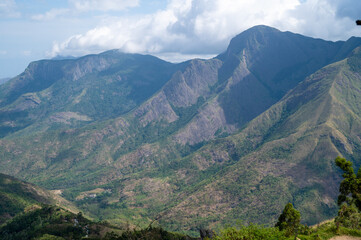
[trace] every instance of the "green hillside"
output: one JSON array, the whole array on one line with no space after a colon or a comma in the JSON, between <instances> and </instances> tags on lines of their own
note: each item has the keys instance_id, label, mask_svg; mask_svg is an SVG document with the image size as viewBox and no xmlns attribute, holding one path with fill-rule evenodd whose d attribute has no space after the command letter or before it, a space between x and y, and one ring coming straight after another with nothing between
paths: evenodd
<instances>
[{"instance_id":1,"label":"green hillside","mask_svg":"<svg viewBox=\"0 0 361 240\"><path fill-rule=\"evenodd\" d=\"M131 226L124 226L124 228L114 227L105 221L101 222L94 222L84 217L82 213L75 208L70 203L58 196L33 184L28 183L0 173L0 239L4 240L49 239L54 239L58 240L65 239L81 239L85 238L90 239L137 239L141 238L150 239L166 239L171 240L193 239L184 235L168 232L160 227L154 227L150 225L146 228L140 230L131 228Z\"/></svg>"},{"instance_id":2,"label":"green hillside","mask_svg":"<svg viewBox=\"0 0 361 240\"><path fill-rule=\"evenodd\" d=\"M38 208L44 204L59 204L68 209L74 211L78 210L73 205L64 199L52 193L33 184L28 183L4 174L0 174L0 225L6 221L23 212Z\"/></svg>"},{"instance_id":3,"label":"green hillside","mask_svg":"<svg viewBox=\"0 0 361 240\"><path fill-rule=\"evenodd\" d=\"M30 64L25 72L0 87L0 131L3 136L0 140L0 172L12 175L58 192L95 220L106 220L119 226L146 226L155 219L168 229L195 233L200 226L216 227L239 220L273 225L282 207L290 201L301 211L305 223L312 224L335 215L339 179L332 161L338 155L345 156L359 166L360 144L360 56L356 47L361 44L361 38L352 38L345 42L331 42L307 37L258 25L242 33L234 38L225 52L210 60L195 59L181 64L172 64L150 56L124 54L114 51L68 60L44 60Z\"/></svg>"}]
</instances>

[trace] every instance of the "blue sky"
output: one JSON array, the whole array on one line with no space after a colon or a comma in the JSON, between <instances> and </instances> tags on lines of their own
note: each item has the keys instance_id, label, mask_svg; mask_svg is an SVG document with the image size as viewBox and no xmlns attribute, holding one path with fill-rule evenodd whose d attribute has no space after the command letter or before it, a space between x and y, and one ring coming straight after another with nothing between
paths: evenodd
<instances>
[{"instance_id":1,"label":"blue sky","mask_svg":"<svg viewBox=\"0 0 361 240\"><path fill-rule=\"evenodd\" d=\"M196 57L209 58L225 50L230 39L237 34L255 25L263 24L275 27L283 31L291 31L309 36L331 40L346 40L352 36L361 36L361 27L357 27L354 22L357 18L361 18L361 0L355 0L201 0L18 0L0 0L0 78L7 77L12 77L22 72L31 61L58 56L80 56L91 53L97 53L110 49L119 49L125 52L134 52L154 55L170 61L180 61Z\"/></svg>"}]
</instances>

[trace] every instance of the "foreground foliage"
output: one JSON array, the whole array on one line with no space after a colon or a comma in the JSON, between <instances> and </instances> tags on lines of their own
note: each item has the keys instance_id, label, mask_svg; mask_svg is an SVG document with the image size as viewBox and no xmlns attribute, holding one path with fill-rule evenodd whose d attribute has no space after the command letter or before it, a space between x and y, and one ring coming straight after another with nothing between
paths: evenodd
<instances>
[{"instance_id":1,"label":"foreground foliage","mask_svg":"<svg viewBox=\"0 0 361 240\"><path fill-rule=\"evenodd\" d=\"M242 225L238 228L232 227L221 230L220 234L214 239L221 240L243 240L247 239L258 240L262 240L266 239L273 240L280 240L287 239L283 232L280 231L276 228L266 228L258 225L254 225L252 224L248 226L245 226Z\"/></svg>"},{"instance_id":2,"label":"foreground foliage","mask_svg":"<svg viewBox=\"0 0 361 240\"><path fill-rule=\"evenodd\" d=\"M149 228L138 230L128 230L124 232L121 236L119 236L113 232L112 233L108 233L105 238L107 240L135 240L139 239L154 240L187 240L196 239L176 233L172 233L167 231L160 227L154 227L150 226Z\"/></svg>"},{"instance_id":3,"label":"foreground foliage","mask_svg":"<svg viewBox=\"0 0 361 240\"><path fill-rule=\"evenodd\" d=\"M246 226L241 225L239 228L232 227L226 228L220 231L220 234L214 239L219 240L265 240L263 239L272 240L294 240L296 236L286 236L287 233L285 231L281 231L277 228L268 228L263 226L250 224L252 225ZM361 230L354 229L343 227L341 227L337 230L336 224L332 221L333 222L328 222L316 227L311 228L307 231L297 235L297 238L301 240L327 240L333 237L346 235L349 236L361 237Z\"/></svg>"},{"instance_id":4,"label":"foreground foliage","mask_svg":"<svg viewBox=\"0 0 361 240\"><path fill-rule=\"evenodd\" d=\"M350 228L355 229L361 230L361 170L359 169L356 175L352 166L352 162L346 160L345 158L337 157L335 160L336 165L343 171L343 179L340 185L340 194L338 198L338 205L340 205L338 215L335 219L336 224L338 229L341 226Z\"/></svg>"}]
</instances>

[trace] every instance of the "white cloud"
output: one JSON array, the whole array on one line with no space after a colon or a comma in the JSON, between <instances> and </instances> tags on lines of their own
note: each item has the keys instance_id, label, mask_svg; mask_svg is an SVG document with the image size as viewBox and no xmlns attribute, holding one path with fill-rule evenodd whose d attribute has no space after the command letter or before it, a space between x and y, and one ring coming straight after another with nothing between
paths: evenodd
<instances>
[{"instance_id":1,"label":"white cloud","mask_svg":"<svg viewBox=\"0 0 361 240\"><path fill-rule=\"evenodd\" d=\"M77 10L82 11L115 11L124 10L128 8L135 7L139 5L139 0L69 0L70 5Z\"/></svg>"},{"instance_id":2,"label":"white cloud","mask_svg":"<svg viewBox=\"0 0 361 240\"><path fill-rule=\"evenodd\" d=\"M139 5L139 0L68 0L69 4L69 8L54 8L50 10L43 14L32 15L31 19L39 21L45 21L55 19L59 17L70 16L74 16L84 12L95 11L107 12L112 11L122 11Z\"/></svg>"},{"instance_id":3,"label":"white cloud","mask_svg":"<svg viewBox=\"0 0 361 240\"><path fill-rule=\"evenodd\" d=\"M361 12L361 6L359 1L353 0L342 1L334 0L308 0L301 4L295 9L287 13L286 17L295 23L291 25L287 24L283 24L291 31L295 31L309 36L331 40L335 40L346 39L352 36L360 36L361 29L356 26L355 22L356 18L353 14L346 15L347 9L354 7L359 12Z\"/></svg>"},{"instance_id":4,"label":"white cloud","mask_svg":"<svg viewBox=\"0 0 361 240\"><path fill-rule=\"evenodd\" d=\"M4 50L0 50L0 55L6 55L7 53L8 52Z\"/></svg>"},{"instance_id":5,"label":"white cloud","mask_svg":"<svg viewBox=\"0 0 361 240\"><path fill-rule=\"evenodd\" d=\"M30 50L26 50L22 52L24 56L28 57L29 56L31 55L31 51Z\"/></svg>"},{"instance_id":6,"label":"white cloud","mask_svg":"<svg viewBox=\"0 0 361 240\"><path fill-rule=\"evenodd\" d=\"M157 55L167 55L171 53L184 54L194 54L198 55L219 53L225 50L230 38L252 26L262 24L272 26L284 30L288 30L311 36L334 40L345 39L353 35L359 35L361 30L355 26L354 21L350 16L355 11L346 4L342 4L337 0L261 0L257 1L241 0L171 0L166 9L153 14L123 18L122 17L109 19L83 34L75 35L60 43L54 43L51 55L82 55L117 48L125 52L151 53ZM360 5L357 0L346 0L351 4ZM82 2L95 2L83 0Z\"/></svg>"},{"instance_id":7,"label":"white cloud","mask_svg":"<svg viewBox=\"0 0 361 240\"><path fill-rule=\"evenodd\" d=\"M32 16L31 18L34 20L42 21L47 20L51 20L57 18L57 17L65 15L71 12L70 9L51 9L51 10L47 12L44 14L40 14Z\"/></svg>"},{"instance_id":8,"label":"white cloud","mask_svg":"<svg viewBox=\"0 0 361 240\"><path fill-rule=\"evenodd\" d=\"M0 17L13 18L17 18L21 16L21 15L16 9L16 4L14 0L1 0L0 3Z\"/></svg>"}]
</instances>

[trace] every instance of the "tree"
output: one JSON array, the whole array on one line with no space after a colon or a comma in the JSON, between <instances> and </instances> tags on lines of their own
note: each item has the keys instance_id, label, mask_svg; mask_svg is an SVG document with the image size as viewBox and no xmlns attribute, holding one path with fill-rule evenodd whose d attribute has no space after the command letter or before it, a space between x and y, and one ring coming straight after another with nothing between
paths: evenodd
<instances>
[{"instance_id":1,"label":"tree","mask_svg":"<svg viewBox=\"0 0 361 240\"><path fill-rule=\"evenodd\" d=\"M345 203L343 203L340 207L339 212L338 210L338 215L335 219L336 227L337 225L337 230L339 230L339 226L341 225L345 227L356 229L356 228L360 228L361 218L361 214L358 210L354 205L349 205Z\"/></svg>"},{"instance_id":2,"label":"tree","mask_svg":"<svg viewBox=\"0 0 361 240\"><path fill-rule=\"evenodd\" d=\"M344 179L342 181L339 188L340 194L338 197L338 204L340 208L338 212L338 215L335 219L336 224L338 230L340 225L347 227L354 228L360 228L361 226L361 172L360 168L357 173L357 176L354 172L351 162L346 160L345 158L337 157L335 160L336 165L344 172L342 175Z\"/></svg>"},{"instance_id":3,"label":"tree","mask_svg":"<svg viewBox=\"0 0 361 240\"><path fill-rule=\"evenodd\" d=\"M293 208L293 206L291 203L287 203L281 215L279 216L278 221L274 227L278 227L280 231L286 230L286 236L290 236L294 234L300 225L300 219L301 217L300 212Z\"/></svg>"},{"instance_id":4,"label":"tree","mask_svg":"<svg viewBox=\"0 0 361 240\"><path fill-rule=\"evenodd\" d=\"M341 207L342 203L346 203L350 205L354 204L360 212L361 210L361 172L359 168L357 175L354 172L351 162L346 160L345 158L337 157L335 160L336 165L341 168L342 171L344 172L342 176L344 178L341 183L339 188L340 194L338 197L338 205Z\"/></svg>"}]
</instances>

